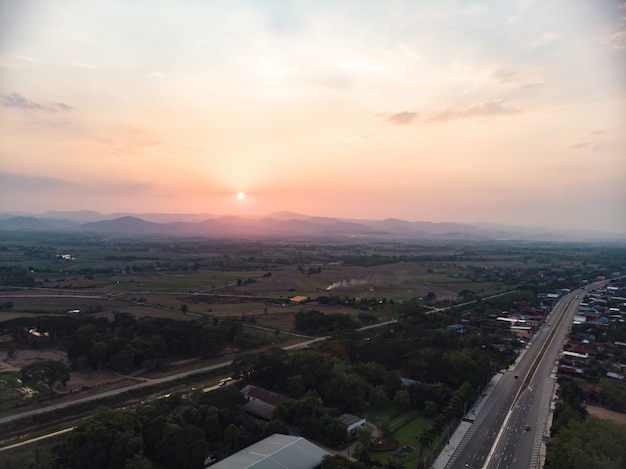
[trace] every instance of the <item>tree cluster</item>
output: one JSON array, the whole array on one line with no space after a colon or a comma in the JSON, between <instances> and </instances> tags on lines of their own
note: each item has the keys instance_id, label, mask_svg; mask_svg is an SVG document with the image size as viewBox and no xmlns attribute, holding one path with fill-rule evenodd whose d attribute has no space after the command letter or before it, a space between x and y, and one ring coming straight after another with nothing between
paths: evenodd
<instances>
[{"instance_id":1,"label":"tree cluster","mask_svg":"<svg viewBox=\"0 0 626 469\"><path fill-rule=\"evenodd\" d=\"M559 380L560 388L559 401L551 429L552 437L547 444L546 469L618 469L623 468L626 461L626 427L607 421L589 417L583 403L584 395L574 380L562 376Z\"/></svg>"},{"instance_id":2,"label":"tree cluster","mask_svg":"<svg viewBox=\"0 0 626 469\"><path fill-rule=\"evenodd\" d=\"M36 285L34 278L30 276L28 270L19 265L15 265L11 266L0 266L0 285L22 287L32 287Z\"/></svg>"},{"instance_id":3,"label":"tree cluster","mask_svg":"<svg viewBox=\"0 0 626 469\"><path fill-rule=\"evenodd\" d=\"M359 323L351 316L347 314L338 313L334 314L326 314L316 310L302 311L295 314L295 329L299 332L315 335L327 335L338 331L355 329L359 327Z\"/></svg>"},{"instance_id":4,"label":"tree cluster","mask_svg":"<svg viewBox=\"0 0 626 469\"><path fill-rule=\"evenodd\" d=\"M156 370L173 357L199 357L206 358L216 356L226 345L235 346L242 349L259 345L259 339L245 332L240 321L234 318L220 321L204 320L179 321L171 319L146 317L138 319L127 313L115 312L113 322L105 318L54 316L44 316L36 318L18 318L0 324L0 330L13 335L18 346L33 345L35 342L37 347L52 347L66 349L70 366L77 368L85 365L99 370L105 368L124 373L143 367ZM26 331L30 328L35 328L41 333L41 337L35 338Z\"/></svg>"},{"instance_id":5,"label":"tree cluster","mask_svg":"<svg viewBox=\"0 0 626 469\"><path fill-rule=\"evenodd\" d=\"M167 467L202 468L204 459L210 454L221 459L263 438L272 429L245 414L242 409L243 397L235 387L228 387L209 393L197 393L186 396L175 395L137 406L131 409L104 410L82 422L69 436L66 440L49 451L46 458L34 454L28 457L28 461L7 460L8 467L37 467L41 469L81 468L106 469L141 469L155 467Z\"/></svg>"}]
</instances>

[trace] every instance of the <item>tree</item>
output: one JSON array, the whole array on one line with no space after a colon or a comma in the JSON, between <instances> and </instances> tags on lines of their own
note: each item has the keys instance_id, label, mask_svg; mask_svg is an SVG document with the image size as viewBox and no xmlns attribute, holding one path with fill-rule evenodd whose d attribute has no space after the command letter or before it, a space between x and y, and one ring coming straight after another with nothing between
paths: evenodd
<instances>
[{"instance_id":1,"label":"tree","mask_svg":"<svg viewBox=\"0 0 626 469\"><path fill-rule=\"evenodd\" d=\"M232 451L238 448L241 435L241 431L239 427L231 423L226 428L224 432L224 441Z\"/></svg>"},{"instance_id":2,"label":"tree","mask_svg":"<svg viewBox=\"0 0 626 469\"><path fill-rule=\"evenodd\" d=\"M365 382L363 378L354 374L338 373L335 377L330 380L327 387L324 399L329 405L334 406L341 410L353 411L363 407L365 400Z\"/></svg>"},{"instance_id":3,"label":"tree","mask_svg":"<svg viewBox=\"0 0 626 469\"><path fill-rule=\"evenodd\" d=\"M345 441L347 434L347 428L345 424L338 419L327 415L321 418L320 421L324 435L328 441L337 444L341 442Z\"/></svg>"},{"instance_id":4,"label":"tree","mask_svg":"<svg viewBox=\"0 0 626 469\"><path fill-rule=\"evenodd\" d=\"M424 404L424 416L428 418L434 418L436 414L437 411L437 407L435 403L431 400L427 400Z\"/></svg>"},{"instance_id":5,"label":"tree","mask_svg":"<svg viewBox=\"0 0 626 469\"><path fill-rule=\"evenodd\" d=\"M107 347L106 343L102 341L98 341L93 343L91 350L91 358L96 365L99 372L106 358L107 354Z\"/></svg>"},{"instance_id":6,"label":"tree","mask_svg":"<svg viewBox=\"0 0 626 469\"><path fill-rule=\"evenodd\" d=\"M273 419L268 422L265 426L263 430L263 436L269 436L275 433L284 434L289 435L289 427L283 420Z\"/></svg>"},{"instance_id":7,"label":"tree","mask_svg":"<svg viewBox=\"0 0 626 469\"><path fill-rule=\"evenodd\" d=\"M390 422L387 418L381 421L381 422L378 426L378 427L381 432L383 438L385 438L389 437L392 433Z\"/></svg>"},{"instance_id":8,"label":"tree","mask_svg":"<svg viewBox=\"0 0 626 469\"><path fill-rule=\"evenodd\" d=\"M394 404L399 410L404 411L410 409L411 405L410 397L408 391L404 389L396 391L393 401Z\"/></svg>"},{"instance_id":9,"label":"tree","mask_svg":"<svg viewBox=\"0 0 626 469\"><path fill-rule=\"evenodd\" d=\"M626 460L626 427L610 422L591 417L584 421L573 420L558 432L547 444L546 467L553 469L622 469Z\"/></svg>"},{"instance_id":10,"label":"tree","mask_svg":"<svg viewBox=\"0 0 626 469\"><path fill-rule=\"evenodd\" d=\"M420 460L422 460L425 451L430 448L434 441L436 437L433 427L429 427L424 429L419 438L420 448Z\"/></svg>"},{"instance_id":11,"label":"tree","mask_svg":"<svg viewBox=\"0 0 626 469\"><path fill-rule=\"evenodd\" d=\"M128 373L134 368L135 364L135 356L137 351L131 344L127 344L124 348L111 357L109 363L110 367L116 371L124 373Z\"/></svg>"},{"instance_id":12,"label":"tree","mask_svg":"<svg viewBox=\"0 0 626 469\"><path fill-rule=\"evenodd\" d=\"M51 395L55 394L56 387L61 384L65 387L70 378L69 367L60 361L48 360L37 362L23 368L20 372L23 381L35 383L44 383L49 389Z\"/></svg>"},{"instance_id":13,"label":"tree","mask_svg":"<svg viewBox=\"0 0 626 469\"><path fill-rule=\"evenodd\" d=\"M153 465L142 453L136 453L131 459L127 460L124 469L152 469Z\"/></svg>"},{"instance_id":14,"label":"tree","mask_svg":"<svg viewBox=\"0 0 626 469\"><path fill-rule=\"evenodd\" d=\"M360 461L364 463L369 462L369 451L371 446L372 440L372 429L367 426L363 426L358 429L357 434L357 446L355 454L356 458Z\"/></svg>"},{"instance_id":15,"label":"tree","mask_svg":"<svg viewBox=\"0 0 626 469\"><path fill-rule=\"evenodd\" d=\"M188 424L176 429L166 443L170 448L166 462L168 462L170 467L182 467L186 468L201 467L202 463L208 452L209 448L208 444L205 440L203 431L195 425Z\"/></svg>"},{"instance_id":16,"label":"tree","mask_svg":"<svg viewBox=\"0 0 626 469\"><path fill-rule=\"evenodd\" d=\"M389 402L388 398L382 387L378 386L376 387L370 388L369 397L369 401L371 406L381 408L386 406Z\"/></svg>"},{"instance_id":17,"label":"tree","mask_svg":"<svg viewBox=\"0 0 626 469\"><path fill-rule=\"evenodd\" d=\"M62 467L106 469L111 468L123 468L133 459L135 455L143 450L144 446L141 434L141 423L135 413L129 410L105 410L88 419L82 423L72 432L65 443L61 447Z\"/></svg>"}]
</instances>

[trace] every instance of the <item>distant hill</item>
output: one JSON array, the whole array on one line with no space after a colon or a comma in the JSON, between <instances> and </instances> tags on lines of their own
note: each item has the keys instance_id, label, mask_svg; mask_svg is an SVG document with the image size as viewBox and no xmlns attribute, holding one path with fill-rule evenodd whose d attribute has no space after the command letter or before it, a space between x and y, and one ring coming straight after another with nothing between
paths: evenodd
<instances>
[{"instance_id":1,"label":"distant hill","mask_svg":"<svg viewBox=\"0 0 626 469\"><path fill-rule=\"evenodd\" d=\"M66 220L61 220L50 218L39 218L32 216L14 216L0 220L0 230L21 231L56 231L61 230L65 231L77 228L81 224Z\"/></svg>"},{"instance_id":2,"label":"distant hill","mask_svg":"<svg viewBox=\"0 0 626 469\"><path fill-rule=\"evenodd\" d=\"M205 214L114 214L104 215L91 211L72 212L47 212L41 215L30 216L9 214L0 214L0 231L68 232L98 233L103 235L162 236L187 236L217 238L278 239L311 239L414 241L425 240L472 240L477 241L500 240L517 240L562 242L573 241L624 241L624 236L614 233L577 230L562 230L539 227L523 227L489 223L437 223L421 221L413 222L392 218L382 220L354 219L309 216L290 212L277 212L265 217L249 218L230 216L217 217Z\"/></svg>"},{"instance_id":3,"label":"distant hill","mask_svg":"<svg viewBox=\"0 0 626 469\"><path fill-rule=\"evenodd\" d=\"M125 216L111 220L107 220L86 223L79 226L77 230L90 232L109 233L132 234L160 234L163 230L162 225L146 221L136 217L130 216Z\"/></svg>"}]
</instances>

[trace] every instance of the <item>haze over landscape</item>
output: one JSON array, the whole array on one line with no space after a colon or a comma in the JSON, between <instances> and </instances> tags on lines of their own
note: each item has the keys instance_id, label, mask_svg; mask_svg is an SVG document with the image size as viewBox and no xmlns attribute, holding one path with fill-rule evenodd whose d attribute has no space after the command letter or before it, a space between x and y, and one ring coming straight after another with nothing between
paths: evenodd
<instances>
[{"instance_id":1,"label":"haze over landscape","mask_svg":"<svg viewBox=\"0 0 626 469\"><path fill-rule=\"evenodd\" d=\"M621 1L381 1L296 2L278 1L16 1L0 0L0 213L94 210L103 213L209 213L217 215L258 216L284 211L324 217L470 223L480 222L626 233L626 4Z\"/></svg>"}]
</instances>

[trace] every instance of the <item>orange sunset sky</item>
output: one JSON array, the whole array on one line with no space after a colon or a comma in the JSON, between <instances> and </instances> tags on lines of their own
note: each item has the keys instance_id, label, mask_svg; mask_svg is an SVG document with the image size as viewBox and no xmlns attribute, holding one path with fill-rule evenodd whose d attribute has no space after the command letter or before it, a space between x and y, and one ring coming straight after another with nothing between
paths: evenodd
<instances>
[{"instance_id":1,"label":"orange sunset sky","mask_svg":"<svg viewBox=\"0 0 626 469\"><path fill-rule=\"evenodd\" d=\"M622 0L457 0L340 0L334 1L232 0L0 0L0 212L42 213L48 210L95 210L103 213L124 212L200 213L254 216L285 210L306 214L336 217L498 223L602 230L626 234L626 8Z\"/></svg>"}]
</instances>

